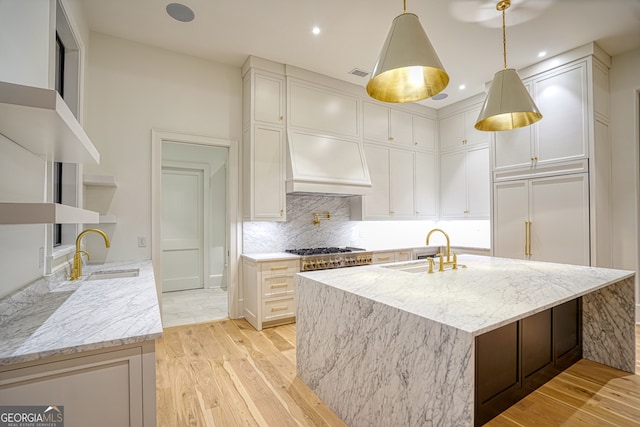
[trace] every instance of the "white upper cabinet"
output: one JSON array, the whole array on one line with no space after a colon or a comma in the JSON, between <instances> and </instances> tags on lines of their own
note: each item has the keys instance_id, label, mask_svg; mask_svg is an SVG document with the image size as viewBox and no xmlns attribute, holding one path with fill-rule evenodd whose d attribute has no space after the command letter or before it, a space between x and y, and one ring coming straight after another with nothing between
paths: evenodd
<instances>
[{"instance_id":1,"label":"white upper cabinet","mask_svg":"<svg viewBox=\"0 0 640 427\"><path fill-rule=\"evenodd\" d=\"M476 147L463 150L457 150L441 154L440 159L440 166L441 176L440 180L441 218L448 218L489 219L490 210L490 186L491 180L488 147Z\"/></svg>"},{"instance_id":2,"label":"white upper cabinet","mask_svg":"<svg viewBox=\"0 0 640 427\"><path fill-rule=\"evenodd\" d=\"M374 142L387 143L400 147L412 147L416 149L434 151L436 150L436 129L435 120L395 108L364 101L363 106L363 125L364 129L363 136L366 141Z\"/></svg>"},{"instance_id":3,"label":"white upper cabinet","mask_svg":"<svg viewBox=\"0 0 640 427\"><path fill-rule=\"evenodd\" d=\"M528 80L526 85L543 116L542 120L530 126L509 131L495 132L494 169L499 170L507 168L532 168L548 164L574 160L588 157L588 104L586 62L581 62L549 71Z\"/></svg>"},{"instance_id":4,"label":"white upper cabinet","mask_svg":"<svg viewBox=\"0 0 640 427\"><path fill-rule=\"evenodd\" d=\"M364 150L372 184L372 192L363 197L364 211L362 213L364 218L357 218L357 219L380 218L389 218L391 209L390 206L390 174L389 149L369 144L365 144Z\"/></svg>"},{"instance_id":5,"label":"white upper cabinet","mask_svg":"<svg viewBox=\"0 0 640 427\"><path fill-rule=\"evenodd\" d=\"M439 183L438 178L438 164L436 154L415 152L415 181L414 185L415 193L415 216L421 218L437 218L438 194Z\"/></svg>"},{"instance_id":6,"label":"white upper cabinet","mask_svg":"<svg viewBox=\"0 0 640 427\"><path fill-rule=\"evenodd\" d=\"M489 140L489 133L476 130L474 126L481 108L479 105L443 118L439 120L440 140L440 145L441 151L445 151L471 145L488 144Z\"/></svg>"},{"instance_id":7,"label":"white upper cabinet","mask_svg":"<svg viewBox=\"0 0 640 427\"><path fill-rule=\"evenodd\" d=\"M363 117L364 139L369 141L384 142L389 142L390 111L389 108L368 102L363 102Z\"/></svg>"},{"instance_id":8,"label":"white upper cabinet","mask_svg":"<svg viewBox=\"0 0 640 427\"><path fill-rule=\"evenodd\" d=\"M436 123L434 119L427 118L422 116L414 115L412 123L413 129L413 142L416 149L435 152L437 150L436 135Z\"/></svg>"},{"instance_id":9,"label":"white upper cabinet","mask_svg":"<svg viewBox=\"0 0 640 427\"><path fill-rule=\"evenodd\" d=\"M413 132L412 115L403 111L392 109L390 111L390 120L389 139L391 143L403 146L413 146Z\"/></svg>"},{"instance_id":10,"label":"white upper cabinet","mask_svg":"<svg viewBox=\"0 0 640 427\"><path fill-rule=\"evenodd\" d=\"M253 82L253 105L253 117L255 121L263 122L272 124L281 125L284 123L284 113L285 109L284 98L284 79L279 76L273 76L263 73L256 73Z\"/></svg>"},{"instance_id":11,"label":"white upper cabinet","mask_svg":"<svg viewBox=\"0 0 640 427\"><path fill-rule=\"evenodd\" d=\"M411 218L415 215L414 200L414 153L406 150L390 149L390 212L393 217L398 217Z\"/></svg>"}]
</instances>

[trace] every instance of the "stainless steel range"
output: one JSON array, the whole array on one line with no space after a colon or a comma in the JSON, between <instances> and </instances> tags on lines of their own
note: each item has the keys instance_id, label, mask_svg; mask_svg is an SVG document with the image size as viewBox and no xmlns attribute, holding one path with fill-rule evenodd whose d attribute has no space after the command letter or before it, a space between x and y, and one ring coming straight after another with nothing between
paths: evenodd
<instances>
[{"instance_id":1,"label":"stainless steel range","mask_svg":"<svg viewBox=\"0 0 640 427\"><path fill-rule=\"evenodd\" d=\"M353 266L367 265L372 263L372 253L360 248L347 247L343 248L333 247L325 247L323 248L314 248L294 249L286 250L285 252L301 256L300 263L300 271L320 270Z\"/></svg>"}]
</instances>

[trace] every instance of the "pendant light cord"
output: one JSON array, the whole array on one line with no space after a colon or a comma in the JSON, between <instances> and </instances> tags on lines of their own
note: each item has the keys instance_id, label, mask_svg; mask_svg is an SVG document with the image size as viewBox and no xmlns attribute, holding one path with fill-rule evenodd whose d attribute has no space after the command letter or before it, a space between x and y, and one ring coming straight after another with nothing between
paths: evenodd
<instances>
[{"instance_id":1,"label":"pendant light cord","mask_svg":"<svg viewBox=\"0 0 640 427\"><path fill-rule=\"evenodd\" d=\"M406 0L404 0L404 9L403 13L406 14Z\"/></svg>"},{"instance_id":2,"label":"pendant light cord","mask_svg":"<svg viewBox=\"0 0 640 427\"><path fill-rule=\"evenodd\" d=\"M505 14L505 9L507 8L503 8L502 11L502 22L503 42L503 53L504 65L504 69L507 69L506 48L506 35Z\"/></svg>"}]
</instances>

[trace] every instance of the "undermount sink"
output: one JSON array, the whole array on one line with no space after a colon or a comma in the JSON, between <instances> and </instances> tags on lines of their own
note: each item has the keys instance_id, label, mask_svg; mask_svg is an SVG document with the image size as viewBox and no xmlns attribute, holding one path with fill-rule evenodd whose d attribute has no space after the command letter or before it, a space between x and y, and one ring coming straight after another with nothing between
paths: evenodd
<instances>
[{"instance_id":1,"label":"undermount sink","mask_svg":"<svg viewBox=\"0 0 640 427\"><path fill-rule=\"evenodd\" d=\"M382 267L394 270L404 271L406 272L415 273L428 272L429 267L428 260L423 262L417 262L389 265L382 266Z\"/></svg>"},{"instance_id":2,"label":"undermount sink","mask_svg":"<svg viewBox=\"0 0 640 427\"><path fill-rule=\"evenodd\" d=\"M98 271L92 273L88 276L86 280L103 280L120 278L135 277L139 276L139 269L138 268L134 269L118 270Z\"/></svg>"}]
</instances>

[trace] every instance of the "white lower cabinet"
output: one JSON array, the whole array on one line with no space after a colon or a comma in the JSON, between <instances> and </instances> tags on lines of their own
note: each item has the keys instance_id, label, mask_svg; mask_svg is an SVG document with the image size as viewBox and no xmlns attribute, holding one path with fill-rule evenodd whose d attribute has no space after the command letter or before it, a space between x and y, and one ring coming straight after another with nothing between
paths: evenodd
<instances>
[{"instance_id":1,"label":"white lower cabinet","mask_svg":"<svg viewBox=\"0 0 640 427\"><path fill-rule=\"evenodd\" d=\"M257 330L261 330L265 327L288 323L295 321L296 310L295 297L295 275L299 270L299 259L255 262L243 257L242 268L242 276L244 303L244 315L247 321Z\"/></svg>"},{"instance_id":2,"label":"white lower cabinet","mask_svg":"<svg viewBox=\"0 0 640 427\"><path fill-rule=\"evenodd\" d=\"M405 261L411 261L412 259L412 249L405 249L403 250L399 250L395 252L395 260L396 262Z\"/></svg>"},{"instance_id":3,"label":"white lower cabinet","mask_svg":"<svg viewBox=\"0 0 640 427\"><path fill-rule=\"evenodd\" d=\"M123 426L150 427L156 425L155 372L155 347L152 342L141 345L109 351L97 351L50 358L16 365L5 366L0 369L0 401L4 405L51 405L64 406L64 424L68 426L89 426L104 427Z\"/></svg>"},{"instance_id":4,"label":"white lower cabinet","mask_svg":"<svg viewBox=\"0 0 640 427\"><path fill-rule=\"evenodd\" d=\"M499 182L494 184L494 211L493 215L494 233L493 243L495 256L582 265L590 265L589 228L589 185L587 173Z\"/></svg>"},{"instance_id":5,"label":"white lower cabinet","mask_svg":"<svg viewBox=\"0 0 640 427\"><path fill-rule=\"evenodd\" d=\"M491 183L489 156L489 148L484 146L444 153L440 157L440 188L441 218L448 218L488 219L490 215L490 187Z\"/></svg>"}]
</instances>

